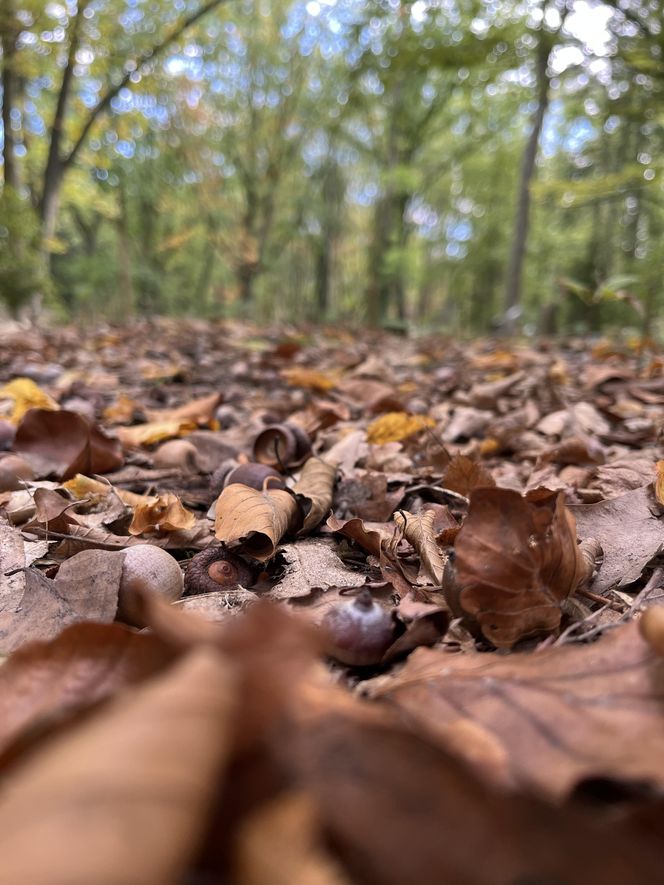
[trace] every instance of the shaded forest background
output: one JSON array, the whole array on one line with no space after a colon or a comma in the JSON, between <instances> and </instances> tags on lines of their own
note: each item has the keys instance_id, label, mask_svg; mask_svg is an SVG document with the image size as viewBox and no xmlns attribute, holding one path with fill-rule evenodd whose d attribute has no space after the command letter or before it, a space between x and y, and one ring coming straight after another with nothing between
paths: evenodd
<instances>
[{"instance_id":1,"label":"shaded forest background","mask_svg":"<svg viewBox=\"0 0 664 885\"><path fill-rule=\"evenodd\" d=\"M112 320L163 313L250 317L257 321L314 320L478 332L520 327L528 331L651 330L662 300L662 240L664 233L664 33L660 0L543 0L430 0L375 2L349 0L62 0L1 0L3 189L0 194L0 299L11 313L39 299L58 317L102 316Z\"/></svg>"}]
</instances>

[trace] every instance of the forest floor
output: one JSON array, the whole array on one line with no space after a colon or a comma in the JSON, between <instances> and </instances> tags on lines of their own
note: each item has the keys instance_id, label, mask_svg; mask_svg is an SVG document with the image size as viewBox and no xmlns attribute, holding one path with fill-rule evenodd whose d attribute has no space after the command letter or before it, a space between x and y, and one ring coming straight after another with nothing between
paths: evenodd
<instances>
[{"instance_id":1,"label":"forest floor","mask_svg":"<svg viewBox=\"0 0 664 885\"><path fill-rule=\"evenodd\" d=\"M659 882L664 834L664 464L662 450L664 356L607 341L469 342L340 330L280 329L166 319L124 328L0 329L0 655L0 882L201 883L328 885L634 883Z\"/></svg>"}]
</instances>

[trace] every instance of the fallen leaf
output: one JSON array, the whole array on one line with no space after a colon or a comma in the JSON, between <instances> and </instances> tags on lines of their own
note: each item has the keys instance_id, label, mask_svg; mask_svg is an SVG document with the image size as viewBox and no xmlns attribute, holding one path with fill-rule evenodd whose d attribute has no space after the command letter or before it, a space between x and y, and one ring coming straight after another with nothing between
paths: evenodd
<instances>
[{"instance_id":1,"label":"fallen leaf","mask_svg":"<svg viewBox=\"0 0 664 885\"><path fill-rule=\"evenodd\" d=\"M197 523L195 514L185 508L179 498L174 493L165 493L135 506L132 520L128 530L130 534L135 536L150 532L172 532L192 529Z\"/></svg>"},{"instance_id":2,"label":"fallen leaf","mask_svg":"<svg viewBox=\"0 0 664 885\"><path fill-rule=\"evenodd\" d=\"M656 472L655 487L655 496L658 503L664 506L664 460L658 460L655 465Z\"/></svg>"},{"instance_id":3,"label":"fallen leaf","mask_svg":"<svg viewBox=\"0 0 664 885\"><path fill-rule=\"evenodd\" d=\"M409 414L405 412L390 412L379 417L367 427L367 439L370 444L379 445L391 442L398 442L415 435L425 429L435 427L435 421L427 416Z\"/></svg>"},{"instance_id":4,"label":"fallen leaf","mask_svg":"<svg viewBox=\"0 0 664 885\"><path fill-rule=\"evenodd\" d=\"M239 542L241 550L260 561L266 561L274 555L277 545L284 535L295 526L299 511L295 497L289 492L278 489L259 491L239 483L233 483L224 489L218 499L215 510L215 535L218 540L231 544Z\"/></svg>"},{"instance_id":5,"label":"fallen leaf","mask_svg":"<svg viewBox=\"0 0 664 885\"><path fill-rule=\"evenodd\" d=\"M168 672L123 697L89 721L67 730L10 775L5 774L0 802L0 852L2 859L1 882L133 883L174 883L182 881L184 872L202 838L220 774L229 753L233 691L229 667L218 651L208 647L191 653Z\"/></svg>"},{"instance_id":6,"label":"fallen leaf","mask_svg":"<svg viewBox=\"0 0 664 885\"><path fill-rule=\"evenodd\" d=\"M291 368L282 370L281 375L291 386L296 387L316 390L324 393L332 389L336 386L336 379L321 372L314 370L301 367L293 367Z\"/></svg>"},{"instance_id":7,"label":"fallen leaf","mask_svg":"<svg viewBox=\"0 0 664 885\"><path fill-rule=\"evenodd\" d=\"M79 553L62 564L55 579L51 580L35 569L27 569L24 573L24 588L20 598L12 598L0 613L0 650L5 653L13 651L27 641L52 639L67 625L83 620L110 622L114 619L117 610L118 592L124 558L122 554L92 550Z\"/></svg>"},{"instance_id":8,"label":"fallen leaf","mask_svg":"<svg viewBox=\"0 0 664 885\"><path fill-rule=\"evenodd\" d=\"M564 495L544 491L531 493L527 499L510 489L480 488L471 493L469 512L455 540L456 589L446 594L452 607L476 620L484 636L497 647L510 648L521 638L557 630L562 615L561 602L576 590L581 581L588 577L588 567L577 547L574 517L564 505Z\"/></svg>"},{"instance_id":9,"label":"fallen leaf","mask_svg":"<svg viewBox=\"0 0 664 885\"><path fill-rule=\"evenodd\" d=\"M620 496L597 503L570 507L576 521L579 538L596 538L600 543L604 553L604 559L592 584L593 592L602 593L612 587L621 587L636 581L648 564L664 547L664 526L651 484Z\"/></svg>"},{"instance_id":10,"label":"fallen leaf","mask_svg":"<svg viewBox=\"0 0 664 885\"><path fill-rule=\"evenodd\" d=\"M0 753L24 731L60 721L79 709L88 707L115 694L127 686L140 681L162 670L173 658L173 653L157 637L144 633L139 634L120 624L81 623L67 627L52 640L28 643L10 656L0 671Z\"/></svg>"},{"instance_id":11,"label":"fallen leaf","mask_svg":"<svg viewBox=\"0 0 664 885\"><path fill-rule=\"evenodd\" d=\"M607 777L664 787L664 731L661 727L661 694L658 688L664 678L664 660L656 656L640 636L635 622L606 634L599 642L503 656L491 652L454 655L440 649L417 649L397 674L365 682L367 694L396 708L443 746L453 743L453 750L479 769L488 762L497 783L539 792L550 799L563 800L583 779ZM460 723L470 723L485 735L487 752L475 760L453 736Z\"/></svg>"},{"instance_id":12,"label":"fallen leaf","mask_svg":"<svg viewBox=\"0 0 664 885\"><path fill-rule=\"evenodd\" d=\"M216 409L224 397L219 393L215 393L195 399L180 406L169 409L146 409L146 413L151 423L174 422L180 423L189 422L197 424L207 424L212 421Z\"/></svg>"},{"instance_id":13,"label":"fallen leaf","mask_svg":"<svg viewBox=\"0 0 664 885\"><path fill-rule=\"evenodd\" d=\"M17 425L29 410L35 408L49 410L58 410L60 407L58 403L29 378L19 377L12 380L0 388L0 399L10 399L13 404L11 414L7 415L7 419Z\"/></svg>"},{"instance_id":14,"label":"fallen leaf","mask_svg":"<svg viewBox=\"0 0 664 885\"><path fill-rule=\"evenodd\" d=\"M334 550L330 542L324 539L306 539L294 544L283 545L279 554L285 565L283 577L269 589L268 597L272 599L287 599L307 597L316 589L328 590L333 587L344 588L355 587L363 583L363 576L347 568Z\"/></svg>"},{"instance_id":15,"label":"fallen leaf","mask_svg":"<svg viewBox=\"0 0 664 885\"><path fill-rule=\"evenodd\" d=\"M129 427L116 427L116 432L123 446L129 448L147 446L169 439L186 436L197 428L197 424L189 419L176 419L172 420L159 420Z\"/></svg>"},{"instance_id":16,"label":"fallen leaf","mask_svg":"<svg viewBox=\"0 0 664 885\"><path fill-rule=\"evenodd\" d=\"M297 534L304 534L314 529L328 514L332 506L333 494L333 488L337 469L332 465L318 458L312 457L303 466L299 480L293 487L293 492L297 495L304 513L304 523Z\"/></svg>"},{"instance_id":17,"label":"fallen leaf","mask_svg":"<svg viewBox=\"0 0 664 885\"><path fill-rule=\"evenodd\" d=\"M120 444L106 435L97 427L77 413L64 410L52 411L41 409L31 409L24 416L18 426L13 449L29 461L39 476L57 475L59 479L66 480L79 473L105 473L120 468L124 461Z\"/></svg>"},{"instance_id":18,"label":"fallen leaf","mask_svg":"<svg viewBox=\"0 0 664 885\"><path fill-rule=\"evenodd\" d=\"M495 481L485 466L478 461L463 455L456 454L445 469L441 485L446 488L468 497L474 489L482 487L491 487L496 485Z\"/></svg>"},{"instance_id":19,"label":"fallen leaf","mask_svg":"<svg viewBox=\"0 0 664 885\"><path fill-rule=\"evenodd\" d=\"M439 587L442 583L445 561L436 541L434 526L435 514L429 510L414 514L405 511L400 511L394 514L394 520L396 524L403 532L405 538L409 541L420 556L423 571L429 583Z\"/></svg>"}]
</instances>

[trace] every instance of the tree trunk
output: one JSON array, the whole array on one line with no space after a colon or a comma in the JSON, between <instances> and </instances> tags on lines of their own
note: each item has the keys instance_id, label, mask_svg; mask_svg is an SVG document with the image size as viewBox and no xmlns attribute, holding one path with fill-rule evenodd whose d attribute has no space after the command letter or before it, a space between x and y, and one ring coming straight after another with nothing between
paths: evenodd
<instances>
[{"instance_id":1,"label":"tree trunk","mask_svg":"<svg viewBox=\"0 0 664 885\"><path fill-rule=\"evenodd\" d=\"M11 121L11 112L15 104L15 75L13 69L13 59L15 51L14 37L9 28L3 21L2 46L3 57L2 82L3 163L4 173L4 184L18 191L20 186L19 172L15 154L15 144ZM14 18L11 10L7 16Z\"/></svg>"},{"instance_id":2,"label":"tree trunk","mask_svg":"<svg viewBox=\"0 0 664 885\"><path fill-rule=\"evenodd\" d=\"M549 79L547 73L549 53L549 45L544 33L540 33L536 58L537 103L532 120L532 127L525 149L522 161L517 200L516 215L505 285L505 330L508 334L513 332L516 319L515 313L520 304L521 298L523 267L529 229L529 216L531 197L531 183L533 178L540 136L549 102Z\"/></svg>"},{"instance_id":3,"label":"tree trunk","mask_svg":"<svg viewBox=\"0 0 664 885\"><path fill-rule=\"evenodd\" d=\"M330 284L331 258L330 253L331 245L325 232L318 244L316 259L315 275L316 279L316 305L317 315L316 319L320 320L324 320L327 316L330 304Z\"/></svg>"}]
</instances>

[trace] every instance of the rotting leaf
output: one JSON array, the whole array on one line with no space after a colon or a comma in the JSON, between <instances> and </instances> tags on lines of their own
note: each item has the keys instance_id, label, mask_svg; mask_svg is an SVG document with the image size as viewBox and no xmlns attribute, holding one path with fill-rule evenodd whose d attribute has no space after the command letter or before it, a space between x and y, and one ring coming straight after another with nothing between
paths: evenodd
<instances>
[{"instance_id":1,"label":"rotting leaf","mask_svg":"<svg viewBox=\"0 0 664 885\"><path fill-rule=\"evenodd\" d=\"M574 518L564 504L564 495L543 490L524 497L511 489L479 488L471 494L469 513L455 540L456 566L456 591L447 592L450 605L476 621L485 637L497 647L509 648L522 638L554 631L560 624L562 603L588 576L588 564L578 549Z\"/></svg>"},{"instance_id":2,"label":"rotting leaf","mask_svg":"<svg viewBox=\"0 0 664 885\"><path fill-rule=\"evenodd\" d=\"M299 514L299 509L296 499L290 492L277 489L267 489L259 491L239 483L235 483L226 487L218 498L216 506L215 535L218 540L231 544L238 543L243 551L260 561L266 561L274 555L278 543L287 532L293 529Z\"/></svg>"}]
</instances>

